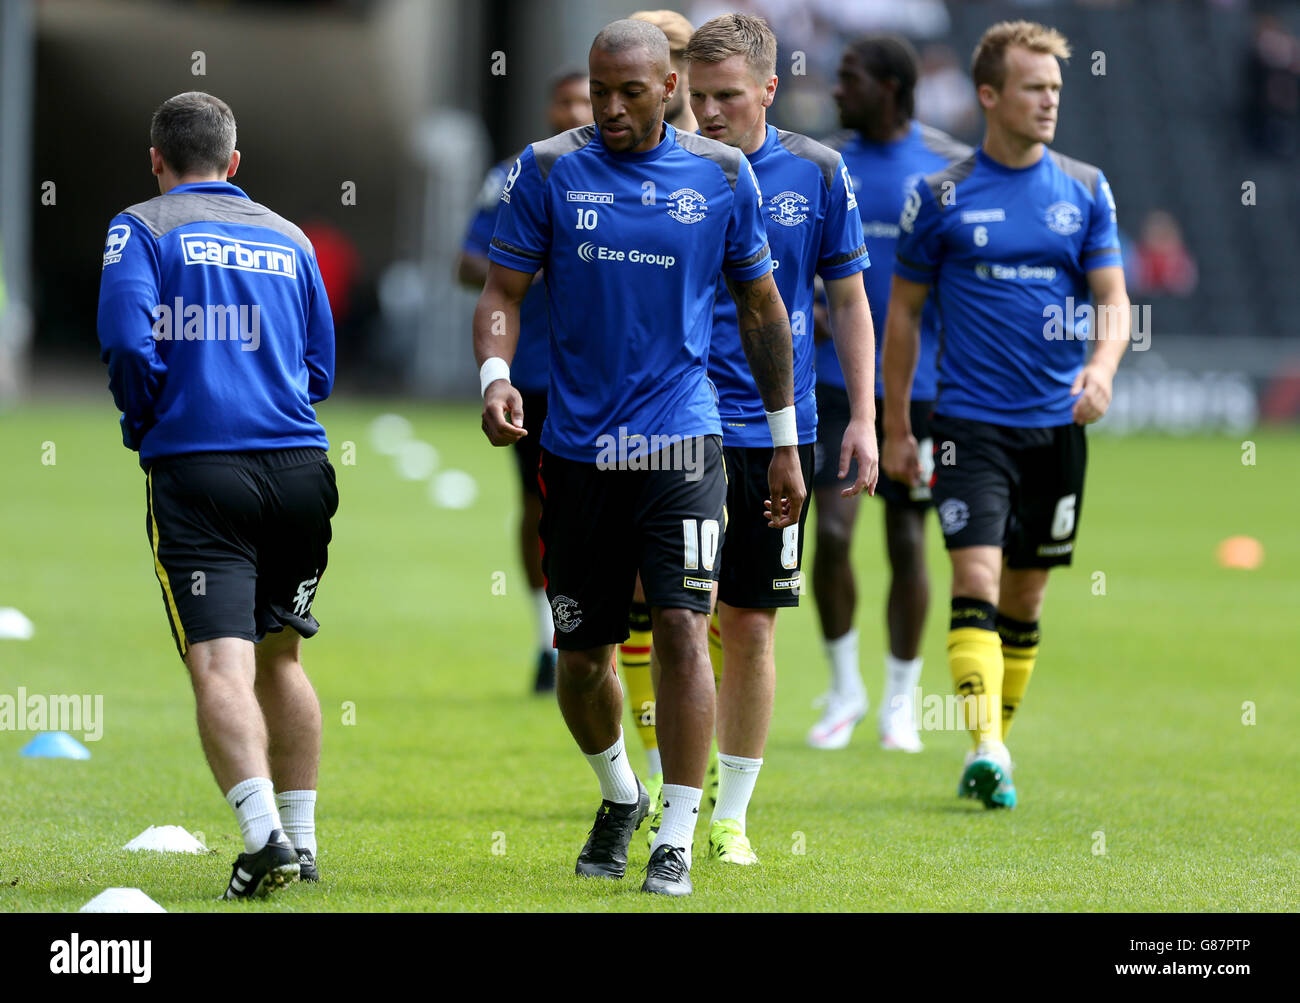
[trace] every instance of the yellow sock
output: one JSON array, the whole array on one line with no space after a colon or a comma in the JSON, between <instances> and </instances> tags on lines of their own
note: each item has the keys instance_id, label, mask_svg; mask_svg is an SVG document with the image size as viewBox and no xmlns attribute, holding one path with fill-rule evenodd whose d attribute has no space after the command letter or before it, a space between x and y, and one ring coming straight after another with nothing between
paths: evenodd
<instances>
[{"instance_id":1,"label":"yellow sock","mask_svg":"<svg viewBox=\"0 0 1300 1003\"><path fill-rule=\"evenodd\" d=\"M645 604L634 603L629 617L630 633L628 640L619 646L619 660L623 673L629 704L643 745L647 753L657 752L657 736L655 726L655 696L650 666L652 638L649 609Z\"/></svg>"},{"instance_id":2,"label":"yellow sock","mask_svg":"<svg viewBox=\"0 0 1300 1003\"><path fill-rule=\"evenodd\" d=\"M948 640L948 660L955 691L960 696L968 698L965 707L965 724L976 747L981 741L1001 741L1001 708L1004 671L1000 638L995 629L995 609L993 604L957 596L952 603L952 617Z\"/></svg>"},{"instance_id":3,"label":"yellow sock","mask_svg":"<svg viewBox=\"0 0 1300 1003\"><path fill-rule=\"evenodd\" d=\"M1038 623L1019 621L999 613L996 620L1000 637L1004 666L1004 675L1002 693L1001 728L1002 741L1006 740L1015 714L1027 688L1039 648L1040 634Z\"/></svg>"},{"instance_id":4,"label":"yellow sock","mask_svg":"<svg viewBox=\"0 0 1300 1003\"><path fill-rule=\"evenodd\" d=\"M715 687L720 687L723 670L723 653L718 614L715 608L710 622L708 635L709 653L710 660L715 680Z\"/></svg>"}]
</instances>

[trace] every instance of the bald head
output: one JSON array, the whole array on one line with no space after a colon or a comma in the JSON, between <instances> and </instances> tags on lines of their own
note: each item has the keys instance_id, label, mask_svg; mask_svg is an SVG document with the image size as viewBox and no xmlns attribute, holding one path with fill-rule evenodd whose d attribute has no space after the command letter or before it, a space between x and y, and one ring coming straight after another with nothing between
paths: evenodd
<instances>
[{"instance_id":1,"label":"bald head","mask_svg":"<svg viewBox=\"0 0 1300 1003\"><path fill-rule=\"evenodd\" d=\"M649 56L650 67L655 74L661 77L670 71L670 47L667 37L661 29L643 20L623 19L610 23L599 32L592 44L592 54L598 51L611 55L620 55L634 49L643 48Z\"/></svg>"}]
</instances>

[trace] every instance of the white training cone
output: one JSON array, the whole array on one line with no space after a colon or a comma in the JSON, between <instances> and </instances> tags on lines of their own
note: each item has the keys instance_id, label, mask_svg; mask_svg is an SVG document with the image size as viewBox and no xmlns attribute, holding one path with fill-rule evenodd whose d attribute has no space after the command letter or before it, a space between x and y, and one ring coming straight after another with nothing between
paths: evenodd
<instances>
[{"instance_id":1,"label":"white training cone","mask_svg":"<svg viewBox=\"0 0 1300 1003\"><path fill-rule=\"evenodd\" d=\"M0 639L30 640L34 634L34 623L17 609L12 607L2 607L0 611Z\"/></svg>"},{"instance_id":2,"label":"white training cone","mask_svg":"<svg viewBox=\"0 0 1300 1003\"><path fill-rule=\"evenodd\" d=\"M80 913L163 913L167 911L138 888L108 888L80 908Z\"/></svg>"},{"instance_id":3,"label":"white training cone","mask_svg":"<svg viewBox=\"0 0 1300 1003\"><path fill-rule=\"evenodd\" d=\"M165 852L174 852L200 854L208 852L206 846L182 827L174 825L151 826L124 846L124 849L131 851L149 850Z\"/></svg>"}]
</instances>

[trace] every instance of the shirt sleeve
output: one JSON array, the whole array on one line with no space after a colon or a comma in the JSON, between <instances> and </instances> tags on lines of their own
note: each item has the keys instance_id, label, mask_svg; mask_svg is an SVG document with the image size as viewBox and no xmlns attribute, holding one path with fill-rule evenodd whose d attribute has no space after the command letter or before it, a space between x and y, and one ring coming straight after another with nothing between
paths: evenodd
<instances>
[{"instance_id":1,"label":"shirt sleeve","mask_svg":"<svg viewBox=\"0 0 1300 1003\"><path fill-rule=\"evenodd\" d=\"M767 240L766 228L761 213L761 194L757 179L748 161L742 154L742 167L736 180L731 215L728 222L723 271L728 278L738 281L746 281L758 278L771 271L771 257Z\"/></svg>"},{"instance_id":2,"label":"shirt sleeve","mask_svg":"<svg viewBox=\"0 0 1300 1003\"><path fill-rule=\"evenodd\" d=\"M1103 173L1099 169L1095 191L1089 210L1089 224L1081 255L1081 265L1085 271L1106 267L1123 266L1118 233L1116 207L1110 186Z\"/></svg>"},{"instance_id":3,"label":"shirt sleeve","mask_svg":"<svg viewBox=\"0 0 1300 1003\"><path fill-rule=\"evenodd\" d=\"M933 283L937 269L943 257L943 245L940 211L923 177L919 177L913 184L905 200L899 219L900 235L896 247L895 274L907 280L928 285Z\"/></svg>"},{"instance_id":4,"label":"shirt sleeve","mask_svg":"<svg viewBox=\"0 0 1300 1003\"><path fill-rule=\"evenodd\" d=\"M101 347L101 360L108 365L110 391L120 412L124 445L137 452L145 435L156 424L155 407L167 372L158 350L153 331L160 299L160 274L158 248L150 232L132 217L123 214L113 218L106 240L96 326Z\"/></svg>"},{"instance_id":5,"label":"shirt sleeve","mask_svg":"<svg viewBox=\"0 0 1300 1003\"><path fill-rule=\"evenodd\" d=\"M326 399L332 391L335 373L335 331L331 307L322 277L313 256L311 264L313 275L313 284L310 296L304 360L308 371L308 393L310 404L315 404Z\"/></svg>"},{"instance_id":6,"label":"shirt sleeve","mask_svg":"<svg viewBox=\"0 0 1300 1003\"><path fill-rule=\"evenodd\" d=\"M870 266L856 197L847 167L841 157L838 164L837 176L830 189L828 207L822 230L822 238L817 269L818 274L825 280L839 279L858 273Z\"/></svg>"},{"instance_id":7,"label":"shirt sleeve","mask_svg":"<svg viewBox=\"0 0 1300 1003\"><path fill-rule=\"evenodd\" d=\"M500 204L500 196L507 172L498 165L487 171L462 248L465 253L486 256L488 252L495 226L497 209Z\"/></svg>"},{"instance_id":8,"label":"shirt sleeve","mask_svg":"<svg viewBox=\"0 0 1300 1003\"><path fill-rule=\"evenodd\" d=\"M513 270L534 274L543 266L551 244L552 232L546 197L546 190L530 146L515 162L506 176L499 197L495 230L491 239L488 254L491 261Z\"/></svg>"}]
</instances>

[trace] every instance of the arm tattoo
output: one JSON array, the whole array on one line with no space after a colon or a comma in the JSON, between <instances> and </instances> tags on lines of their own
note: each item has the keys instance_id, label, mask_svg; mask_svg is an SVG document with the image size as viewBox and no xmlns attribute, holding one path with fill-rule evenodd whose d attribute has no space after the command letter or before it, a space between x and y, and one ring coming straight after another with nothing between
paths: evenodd
<instances>
[{"instance_id":1,"label":"arm tattoo","mask_svg":"<svg viewBox=\"0 0 1300 1003\"><path fill-rule=\"evenodd\" d=\"M793 402L793 378L792 337L787 315L774 282L770 275L746 282L728 282L729 291L736 302L740 337L753 378L767 411L780 410Z\"/></svg>"}]
</instances>

